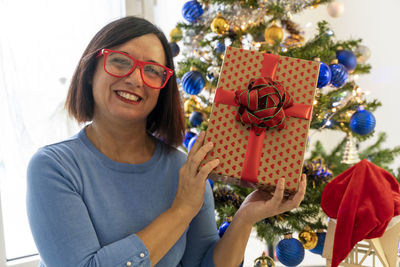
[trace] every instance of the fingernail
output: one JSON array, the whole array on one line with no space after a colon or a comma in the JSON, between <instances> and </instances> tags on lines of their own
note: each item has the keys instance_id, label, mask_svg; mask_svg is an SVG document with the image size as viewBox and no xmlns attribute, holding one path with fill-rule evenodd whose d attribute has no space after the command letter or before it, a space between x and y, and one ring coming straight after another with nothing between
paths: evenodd
<instances>
[{"instance_id":1,"label":"fingernail","mask_svg":"<svg viewBox=\"0 0 400 267\"><path fill-rule=\"evenodd\" d=\"M210 147L213 147L215 145L211 142L210 141L207 145Z\"/></svg>"}]
</instances>

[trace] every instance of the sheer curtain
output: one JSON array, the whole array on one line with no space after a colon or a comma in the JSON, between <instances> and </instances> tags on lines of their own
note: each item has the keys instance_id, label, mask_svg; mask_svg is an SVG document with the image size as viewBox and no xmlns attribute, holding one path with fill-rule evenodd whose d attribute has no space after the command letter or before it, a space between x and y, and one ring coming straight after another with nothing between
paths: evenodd
<instances>
[{"instance_id":1,"label":"sheer curtain","mask_svg":"<svg viewBox=\"0 0 400 267\"><path fill-rule=\"evenodd\" d=\"M41 146L62 140L78 132L79 126L69 119L63 108L68 85L76 65L88 42L99 29L107 23L125 15L125 0L119 0L70 0L66 1L58 0L26 0L22 1L14 0L0 0L0 186L3 220L3 225L6 247L6 255L8 259L36 253L36 249L32 240L26 217L25 202L25 190L26 166L33 153Z\"/></svg>"}]
</instances>

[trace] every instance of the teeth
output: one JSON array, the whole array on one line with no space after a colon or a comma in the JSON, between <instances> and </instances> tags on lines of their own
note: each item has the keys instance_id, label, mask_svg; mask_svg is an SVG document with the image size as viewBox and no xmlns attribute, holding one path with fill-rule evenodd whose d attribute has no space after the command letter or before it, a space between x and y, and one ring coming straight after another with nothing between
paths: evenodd
<instances>
[{"instance_id":1,"label":"teeth","mask_svg":"<svg viewBox=\"0 0 400 267\"><path fill-rule=\"evenodd\" d=\"M140 98L136 96L125 92L117 91L117 94L122 97L129 100L134 101L138 101L139 99Z\"/></svg>"}]
</instances>

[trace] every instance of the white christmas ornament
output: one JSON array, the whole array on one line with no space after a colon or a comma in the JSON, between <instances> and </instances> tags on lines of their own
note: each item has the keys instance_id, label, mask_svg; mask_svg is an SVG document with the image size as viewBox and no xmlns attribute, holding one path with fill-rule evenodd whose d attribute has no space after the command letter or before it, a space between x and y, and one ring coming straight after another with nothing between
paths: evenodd
<instances>
[{"instance_id":1,"label":"white christmas ornament","mask_svg":"<svg viewBox=\"0 0 400 267\"><path fill-rule=\"evenodd\" d=\"M358 56L357 57L357 63L364 63L369 59L371 55L371 51L370 50L367 46L363 45L358 45L355 51Z\"/></svg>"},{"instance_id":2,"label":"white christmas ornament","mask_svg":"<svg viewBox=\"0 0 400 267\"><path fill-rule=\"evenodd\" d=\"M340 2L332 2L328 4L327 8L328 14L332 17L338 17L342 15L344 11L344 4Z\"/></svg>"}]
</instances>

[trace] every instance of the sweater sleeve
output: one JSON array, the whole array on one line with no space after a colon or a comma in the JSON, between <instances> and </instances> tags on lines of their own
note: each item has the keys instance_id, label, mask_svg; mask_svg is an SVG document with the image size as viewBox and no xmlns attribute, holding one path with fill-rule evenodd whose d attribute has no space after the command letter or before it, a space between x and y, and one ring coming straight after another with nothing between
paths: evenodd
<instances>
[{"instance_id":1,"label":"sweater sleeve","mask_svg":"<svg viewBox=\"0 0 400 267\"><path fill-rule=\"evenodd\" d=\"M198 266L205 267L214 267L213 256L213 250L219 238L215 219L214 202L212 191L210 184L207 182L206 184L205 197L203 205L199 212L192 221L189 226L189 229L187 235L187 240L186 249L182 261L182 267L188 267Z\"/></svg>"},{"instance_id":2,"label":"sweater sleeve","mask_svg":"<svg viewBox=\"0 0 400 267\"><path fill-rule=\"evenodd\" d=\"M37 152L30 161L27 172L27 193L26 197L28 218L33 236L41 258L46 267L81 267L114 266L118 267L127 266L150 266L149 253L144 244L136 234L129 235L122 239L110 244L103 246L99 243L96 232L85 204L82 198L82 186L76 177L79 170L67 169L68 164L64 164L41 149Z\"/></svg>"}]
</instances>

